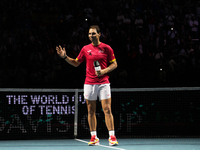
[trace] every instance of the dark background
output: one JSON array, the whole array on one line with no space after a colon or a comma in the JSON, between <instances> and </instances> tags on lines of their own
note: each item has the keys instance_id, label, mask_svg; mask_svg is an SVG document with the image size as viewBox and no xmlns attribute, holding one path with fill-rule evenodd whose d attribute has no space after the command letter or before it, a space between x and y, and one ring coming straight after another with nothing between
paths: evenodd
<instances>
[{"instance_id":1,"label":"dark background","mask_svg":"<svg viewBox=\"0 0 200 150\"><path fill-rule=\"evenodd\" d=\"M68 64L57 55L55 47L59 45L65 47L69 56L75 58L83 46L90 43L87 36L89 25L96 24L100 26L102 34L101 41L110 45L114 50L118 64L118 68L109 74L112 87L120 88L135 87L164 87L187 86L199 86L200 82L199 77L200 73L199 68L200 57L199 42L199 26L197 26L197 31L192 32L192 26L188 23L193 21L192 17L199 23L200 11L199 2L196 0L147 0L143 1L135 0L104 0L87 1L79 0L68 1L64 0L53 1L47 0L13 0L15 1L0 0L0 87L33 88L82 88L85 77L85 63L76 68ZM140 18L144 24L138 24ZM172 26L174 32L170 31Z\"/></svg>"}]
</instances>

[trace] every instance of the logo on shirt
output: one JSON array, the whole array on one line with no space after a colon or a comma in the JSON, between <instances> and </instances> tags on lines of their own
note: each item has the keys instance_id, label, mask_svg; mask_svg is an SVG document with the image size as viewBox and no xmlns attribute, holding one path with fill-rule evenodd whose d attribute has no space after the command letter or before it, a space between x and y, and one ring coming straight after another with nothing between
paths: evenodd
<instances>
[{"instance_id":1,"label":"logo on shirt","mask_svg":"<svg viewBox=\"0 0 200 150\"><path fill-rule=\"evenodd\" d=\"M86 51L88 52L88 55L92 55L91 50Z\"/></svg>"},{"instance_id":2,"label":"logo on shirt","mask_svg":"<svg viewBox=\"0 0 200 150\"><path fill-rule=\"evenodd\" d=\"M104 49L100 49L99 47L99 53L104 53L105 50Z\"/></svg>"}]
</instances>

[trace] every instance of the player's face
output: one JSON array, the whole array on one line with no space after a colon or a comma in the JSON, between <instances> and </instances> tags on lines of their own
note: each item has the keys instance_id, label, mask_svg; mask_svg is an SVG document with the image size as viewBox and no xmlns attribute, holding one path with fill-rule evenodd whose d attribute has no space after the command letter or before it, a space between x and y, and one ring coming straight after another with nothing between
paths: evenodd
<instances>
[{"instance_id":1,"label":"player's face","mask_svg":"<svg viewBox=\"0 0 200 150\"><path fill-rule=\"evenodd\" d=\"M97 33L96 29L89 29L89 31L88 36L91 42L98 41L99 41L100 34L98 33Z\"/></svg>"}]
</instances>

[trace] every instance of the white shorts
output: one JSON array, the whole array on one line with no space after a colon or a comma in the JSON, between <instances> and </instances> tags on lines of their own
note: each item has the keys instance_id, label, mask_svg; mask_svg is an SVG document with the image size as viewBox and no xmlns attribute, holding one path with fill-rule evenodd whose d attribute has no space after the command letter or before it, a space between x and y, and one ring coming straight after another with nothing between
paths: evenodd
<instances>
[{"instance_id":1,"label":"white shorts","mask_svg":"<svg viewBox=\"0 0 200 150\"><path fill-rule=\"evenodd\" d=\"M84 98L88 100L97 100L97 97L99 97L99 100L108 99L111 97L110 83L106 84L98 84L92 85L88 84L84 84Z\"/></svg>"}]
</instances>

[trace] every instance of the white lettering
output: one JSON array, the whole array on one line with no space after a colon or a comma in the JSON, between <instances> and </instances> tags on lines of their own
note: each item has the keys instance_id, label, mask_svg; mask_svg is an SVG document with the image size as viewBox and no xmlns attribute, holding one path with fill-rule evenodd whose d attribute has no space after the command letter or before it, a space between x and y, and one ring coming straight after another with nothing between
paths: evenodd
<instances>
[{"instance_id":1,"label":"white lettering","mask_svg":"<svg viewBox=\"0 0 200 150\"><path fill-rule=\"evenodd\" d=\"M65 113L63 114L68 114L67 111L67 106L63 107L62 105L61 108L61 113L62 115L64 110ZM69 108L68 109L69 111Z\"/></svg>"},{"instance_id":2,"label":"white lettering","mask_svg":"<svg viewBox=\"0 0 200 150\"><path fill-rule=\"evenodd\" d=\"M29 103L25 102L26 101L25 97L26 99L27 95L21 95L21 104L22 104L24 105Z\"/></svg>"},{"instance_id":3,"label":"white lettering","mask_svg":"<svg viewBox=\"0 0 200 150\"><path fill-rule=\"evenodd\" d=\"M36 110L33 108L35 108L34 104L33 106L32 104L30 107L30 113L32 116L32 112Z\"/></svg>"},{"instance_id":4,"label":"white lettering","mask_svg":"<svg viewBox=\"0 0 200 150\"><path fill-rule=\"evenodd\" d=\"M49 109L53 107L51 105L47 105L46 108L46 114L52 114L51 109Z\"/></svg>"},{"instance_id":5,"label":"white lettering","mask_svg":"<svg viewBox=\"0 0 200 150\"><path fill-rule=\"evenodd\" d=\"M60 106L55 107L57 106L53 106L53 114L57 114L55 113L60 114Z\"/></svg>"},{"instance_id":6,"label":"white lettering","mask_svg":"<svg viewBox=\"0 0 200 150\"><path fill-rule=\"evenodd\" d=\"M24 115L28 115L29 111L29 107L25 105L25 106L22 107L22 112Z\"/></svg>"},{"instance_id":7,"label":"white lettering","mask_svg":"<svg viewBox=\"0 0 200 150\"><path fill-rule=\"evenodd\" d=\"M48 95L48 104L52 104L50 103L54 104L54 99L56 98L52 95Z\"/></svg>"},{"instance_id":8,"label":"white lettering","mask_svg":"<svg viewBox=\"0 0 200 150\"><path fill-rule=\"evenodd\" d=\"M20 104L20 96L19 94L17 99L15 94L14 96L14 103L15 105L18 101L18 104Z\"/></svg>"},{"instance_id":9,"label":"white lettering","mask_svg":"<svg viewBox=\"0 0 200 150\"><path fill-rule=\"evenodd\" d=\"M48 102L47 97L46 95L42 95L41 100L42 105L43 104L47 104L47 100ZM44 97L45 101L43 99Z\"/></svg>"},{"instance_id":10,"label":"white lettering","mask_svg":"<svg viewBox=\"0 0 200 150\"><path fill-rule=\"evenodd\" d=\"M8 99L8 104L11 104L11 98L13 98L13 95L6 95L6 96Z\"/></svg>"},{"instance_id":11,"label":"white lettering","mask_svg":"<svg viewBox=\"0 0 200 150\"><path fill-rule=\"evenodd\" d=\"M41 111L41 115L43 115L43 108L46 106L41 105L37 106L40 107Z\"/></svg>"},{"instance_id":12,"label":"white lettering","mask_svg":"<svg viewBox=\"0 0 200 150\"><path fill-rule=\"evenodd\" d=\"M69 97L66 95L62 95L62 104L68 104L69 102ZM67 100L68 101L65 101L65 97Z\"/></svg>"},{"instance_id":13,"label":"white lettering","mask_svg":"<svg viewBox=\"0 0 200 150\"><path fill-rule=\"evenodd\" d=\"M34 104L39 104L40 100L40 95L33 95L35 96L31 95L30 95L32 103L32 104L36 105Z\"/></svg>"}]
</instances>

